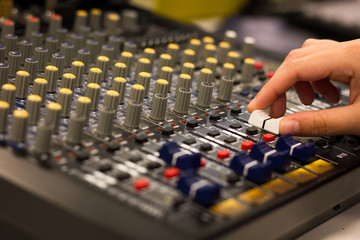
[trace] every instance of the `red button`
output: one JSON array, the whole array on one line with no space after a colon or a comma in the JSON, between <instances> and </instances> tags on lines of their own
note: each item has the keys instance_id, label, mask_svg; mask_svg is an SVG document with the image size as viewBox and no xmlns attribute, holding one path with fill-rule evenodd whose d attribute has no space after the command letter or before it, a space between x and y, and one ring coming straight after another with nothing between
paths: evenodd
<instances>
[{"instance_id":1,"label":"red button","mask_svg":"<svg viewBox=\"0 0 360 240\"><path fill-rule=\"evenodd\" d=\"M134 184L133 185L136 190L141 190L148 187L150 183L148 179L142 178L138 179L134 182Z\"/></svg>"},{"instance_id":2,"label":"red button","mask_svg":"<svg viewBox=\"0 0 360 240\"><path fill-rule=\"evenodd\" d=\"M242 142L241 149L246 150L250 150L254 144L254 142L250 141L244 141L246 142Z\"/></svg>"},{"instance_id":3,"label":"red button","mask_svg":"<svg viewBox=\"0 0 360 240\"><path fill-rule=\"evenodd\" d=\"M230 155L230 151L226 149L222 149L224 150L219 150L217 154L217 157L220 159L224 159L229 157Z\"/></svg>"},{"instance_id":4,"label":"red button","mask_svg":"<svg viewBox=\"0 0 360 240\"><path fill-rule=\"evenodd\" d=\"M262 69L264 65L263 62L259 61L255 63L255 69L258 70Z\"/></svg>"},{"instance_id":5,"label":"red button","mask_svg":"<svg viewBox=\"0 0 360 240\"><path fill-rule=\"evenodd\" d=\"M273 134L267 133L269 134L265 134L263 137L263 140L267 142L270 142L274 140L275 136Z\"/></svg>"},{"instance_id":6,"label":"red button","mask_svg":"<svg viewBox=\"0 0 360 240\"><path fill-rule=\"evenodd\" d=\"M11 20L5 20L3 23L3 24L8 25L14 25L14 22Z\"/></svg>"},{"instance_id":7,"label":"red button","mask_svg":"<svg viewBox=\"0 0 360 240\"><path fill-rule=\"evenodd\" d=\"M36 17L34 16L30 16L32 17L29 17L29 20L33 22L36 22L40 20Z\"/></svg>"},{"instance_id":8,"label":"red button","mask_svg":"<svg viewBox=\"0 0 360 240\"><path fill-rule=\"evenodd\" d=\"M274 73L275 72L269 71L267 73L267 78L270 79L273 77Z\"/></svg>"},{"instance_id":9,"label":"red button","mask_svg":"<svg viewBox=\"0 0 360 240\"><path fill-rule=\"evenodd\" d=\"M167 178L172 178L178 176L180 174L180 170L179 169L175 167L173 167L166 169L164 172L164 176Z\"/></svg>"},{"instance_id":10,"label":"red button","mask_svg":"<svg viewBox=\"0 0 360 240\"><path fill-rule=\"evenodd\" d=\"M200 166L203 167L206 165L206 161L203 157L200 161Z\"/></svg>"}]
</instances>

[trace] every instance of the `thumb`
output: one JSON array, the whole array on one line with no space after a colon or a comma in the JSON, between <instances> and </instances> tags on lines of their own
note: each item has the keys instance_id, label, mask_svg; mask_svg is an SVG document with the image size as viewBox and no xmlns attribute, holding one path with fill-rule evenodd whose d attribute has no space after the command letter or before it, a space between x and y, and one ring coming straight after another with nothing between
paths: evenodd
<instances>
[{"instance_id":1,"label":"thumb","mask_svg":"<svg viewBox=\"0 0 360 240\"><path fill-rule=\"evenodd\" d=\"M315 111L305 111L292 114L286 116L281 120L280 125L280 134L284 134L289 133L293 135L302 136L325 136L345 134L351 134L360 135L360 126L359 122L360 116L360 103L347 106Z\"/></svg>"}]
</instances>

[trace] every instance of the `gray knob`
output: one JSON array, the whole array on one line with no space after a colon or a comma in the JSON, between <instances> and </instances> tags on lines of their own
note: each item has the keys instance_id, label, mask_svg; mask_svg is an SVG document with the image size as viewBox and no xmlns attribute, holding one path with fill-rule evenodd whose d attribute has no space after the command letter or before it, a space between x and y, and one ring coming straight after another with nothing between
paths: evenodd
<instances>
[{"instance_id":1,"label":"gray knob","mask_svg":"<svg viewBox=\"0 0 360 240\"><path fill-rule=\"evenodd\" d=\"M6 83L7 84L2 85L1 90L1 101L4 101L8 103L9 105L9 112L12 112L14 108L15 102L15 98L16 88L14 85Z\"/></svg>"},{"instance_id":2,"label":"gray knob","mask_svg":"<svg viewBox=\"0 0 360 240\"><path fill-rule=\"evenodd\" d=\"M154 94L154 95L152 99L152 107L151 112L149 117L154 120L158 121L162 121L165 120L166 111L167 107L167 99L168 101L167 92L169 87L167 81L163 79L158 79L155 85Z\"/></svg>"},{"instance_id":3,"label":"gray knob","mask_svg":"<svg viewBox=\"0 0 360 240\"><path fill-rule=\"evenodd\" d=\"M73 44L65 42L66 43L62 43L60 47L60 53L64 56L65 60L64 64L66 64L63 66L70 66L71 63L74 55L75 49Z\"/></svg>"},{"instance_id":4,"label":"gray knob","mask_svg":"<svg viewBox=\"0 0 360 240\"><path fill-rule=\"evenodd\" d=\"M120 62L124 63L127 67L127 71L126 76L130 76L129 75L131 69L133 57L133 54L130 52L128 52L124 51L123 53L122 51L120 58Z\"/></svg>"},{"instance_id":5,"label":"gray knob","mask_svg":"<svg viewBox=\"0 0 360 240\"><path fill-rule=\"evenodd\" d=\"M238 52L234 51L229 51L227 55L226 62L232 63L235 67L235 69L239 69L240 68L241 56Z\"/></svg>"},{"instance_id":6,"label":"gray knob","mask_svg":"<svg viewBox=\"0 0 360 240\"><path fill-rule=\"evenodd\" d=\"M219 45L217 53L218 60L220 64L224 64L226 62L228 53L230 51L231 47L230 43L222 41L222 42L219 43Z\"/></svg>"},{"instance_id":7,"label":"gray knob","mask_svg":"<svg viewBox=\"0 0 360 240\"><path fill-rule=\"evenodd\" d=\"M28 124L31 125L36 125L39 120L40 116L40 111L42 99L41 98L39 95L30 95L27 97L26 106L26 111L27 111L29 115L28 120Z\"/></svg>"},{"instance_id":8,"label":"gray knob","mask_svg":"<svg viewBox=\"0 0 360 240\"><path fill-rule=\"evenodd\" d=\"M120 96L118 92L114 90L108 90L105 95L104 102L103 106L108 109L109 109L117 111L117 108L119 104L119 98Z\"/></svg>"},{"instance_id":9,"label":"gray knob","mask_svg":"<svg viewBox=\"0 0 360 240\"><path fill-rule=\"evenodd\" d=\"M66 88L61 88L59 91L57 99L57 101L61 106L62 107L60 116L65 118L70 116L71 104L73 96L73 92L70 89Z\"/></svg>"},{"instance_id":10,"label":"gray knob","mask_svg":"<svg viewBox=\"0 0 360 240\"><path fill-rule=\"evenodd\" d=\"M202 41L205 47L206 44L214 44L215 43L215 39L213 37L209 36L204 36L202 39Z\"/></svg>"},{"instance_id":11,"label":"gray knob","mask_svg":"<svg viewBox=\"0 0 360 240\"><path fill-rule=\"evenodd\" d=\"M222 77L226 77L233 78L235 74L235 66L233 64L229 63L224 63L223 66L222 71L221 73Z\"/></svg>"},{"instance_id":12,"label":"gray knob","mask_svg":"<svg viewBox=\"0 0 360 240\"><path fill-rule=\"evenodd\" d=\"M177 84L176 89L176 95L177 93L179 88L191 89L189 88L191 88L192 80L190 75L189 74L185 74L184 73L180 74Z\"/></svg>"},{"instance_id":13,"label":"gray knob","mask_svg":"<svg viewBox=\"0 0 360 240\"><path fill-rule=\"evenodd\" d=\"M7 132L8 120L8 115L10 107L9 103L5 101L0 101L0 133L5 133Z\"/></svg>"},{"instance_id":14,"label":"gray knob","mask_svg":"<svg viewBox=\"0 0 360 240\"><path fill-rule=\"evenodd\" d=\"M118 28L120 24L120 18L119 14L115 13L110 13L106 15L104 24L105 26L105 30L108 35L115 34L119 33L118 32Z\"/></svg>"},{"instance_id":15,"label":"gray knob","mask_svg":"<svg viewBox=\"0 0 360 240\"><path fill-rule=\"evenodd\" d=\"M137 81L139 77L139 73L141 72L145 72L150 73L151 67L151 63L149 59L145 58L139 58L136 66L135 75L135 81Z\"/></svg>"},{"instance_id":16,"label":"gray knob","mask_svg":"<svg viewBox=\"0 0 360 240\"><path fill-rule=\"evenodd\" d=\"M100 85L101 84L102 70L98 68L91 68L89 71L87 82L90 83L95 83Z\"/></svg>"},{"instance_id":17,"label":"gray knob","mask_svg":"<svg viewBox=\"0 0 360 240\"><path fill-rule=\"evenodd\" d=\"M139 74L137 83L142 86L144 87L145 97L148 97L148 95L150 87L151 78L151 74L146 72L140 72Z\"/></svg>"},{"instance_id":18,"label":"gray knob","mask_svg":"<svg viewBox=\"0 0 360 240\"><path fill-rule=\"evenodd\" d=\"M236 32L231 30L227 30L224 35L224 41L229 43L232 46L230 47L234 47L234 43L235 43L237 37L237 33Z\"/></svg>"},{"instance_id":19,"label":"gray knob","mask_svg":"<svg viewBox=\"0 0 360 240\"><path fill-rule=\"evenodd\" d=\"M46 125L52 126L51 127L53 133L57 133L59 128L60 121L60 117L62 106L58 103L57 103L52 102L47 105L45 119Z\"/></svg>"},{"instance_id":20,"label":"gray knob","mask_svg":"<svg viewBox=\"0 0 360 240\"><path fill-rule=\"evenodd\" d=\"M82 42L83 44L85 40L89 38L91 30L92 29L88 26L83 25L83 27L82 25L79 29L79 33L83 38Z\"/></svg>"},{"instance_id":21,"label":"gray knob","mask_svg":"<svg viewBox=\"0 0 360 240\"><path fill-rule=\"evenodd\" d=\"M9 65L5 63L0 63L0 86L1 86L6 83L8 82L9 72Z\"/></svg>"},{"instance_id":22,"label":"gray knob","mask_svg":"<svg viewBox=\"0 0 360 240\"><path fill-rule=\"evenodd\" d=\"M24 99L27 97L28 93L29 83L30 79L29 78L30 74L28 72L24 71L18 71L16 74L15 80L16 94L15 93L16 98Z\"/></svg>"},{"instance_id":23,"label":"gray knob","mask_svg":"<svg viewBox=\"0 0 360 240\"><path fill-rule=\"evenodd\" d=\"M200 72L200 73L197 85L197 90L196 88L197 92L199 90L201 85L203 82L210 83L212 82L214 77L213 73L210 69L206 68L202 68Z\"/></svg>"},{"instance_id":24,"label":"gray knob","mask_svg":"<svg viewBox=\"0 0 360 240\"><path fill-rule=\"evenodd\" d=\"M197 100L196 105L202 108L209 108L211 103L212 94L213 88L213 86L211 82L204 82L206 81L202 82L200 87L199 88L199 92Z\"/></svg>"},{"instance_id":25,"label":"gray knob","mask_svg":"<svg viewBox=\"0 0 360 240\"><path fill-rule=\"evenodd\" d=\"M179 88L176 95L175 105L173 111L176 113L181 114L183 115L188 113L188 111L190 104L191 93L190 89L183 88Z\"/></svg>"},{"instance_id":26,"label":"gray knob","mask_svg":"<svg viewBox=\"0 0 360 240\"><path fill-rule=\"evenodd\" d=\"M56 37L53 37L51 36L46 38L45 46L48 50L47 56L47 60L51 60L52 55L58 51L59 41Z\"/></svg>"},{"instance_id":27,"label":"gray knob","mask_svg":"<svg viewBox=\"0 0 360 240\"><path fill-rule=\"evenodd\" d=\"M182 56L181 61L181 65L182 65L186 62L188 62L195 63L196 59L196 52L194 50L190 49L185 49Z\"/></svg>"},{"instance_id":28,"label":"gray knob","mask_svg":"<svg viewBox=\"0 0 360 240\"><path fill-rule=\"evenodd\" d=\"M43 78L37 78L34 80L32 94L40 96L42 100L41 102L41 106L45 106L46 94L47 90L47 86L48 82Z\"/></svg>"},{"instance_id":29,"label":"gray knob","mask_svg":"<svg viewBox=\"0 0 360 240\"><path fill-rule=\"evenodd\" d=\"M156 56L156 52L155 49L151 48L145 48L144 50L143 57L149 59L150 61L150 71L148 72L152 72L153 67L155 60Z\"/></svg>"},{"instance_id":30,"label":"gray knob","mask_svg":"<svg viewBox=\"0 0 360 240\"><path fill-rule=\"evenodd\" d=\"M15 76L16 72L19 70L20 66L20 62L21 54L18 52L10 51L8 55L9 74L9 76Z\"/></svg>"},{"instance_id":31,"label":"gray knob","mask_svg":"<svg viewBox=\"0 0 360 240\"><path fill-rule=\"evenodd\" d=\"M20 62L22 63L24 62L26 58L30 58L33 54L33 43L31 41L27 40L22 40L19 45L19 50L21 54L21 57Z\"/></svg>"},{"instance_id":32,"label":"gray knob","mask_svg":"<svg viewBox=\"0 0 360 240\"><path fill-rule=\"evenodd\" d=\"M57 67L50 65L48 66L46 66L44 74L44 79L46 79L48 83L48 87L47 92L53 93L56 92L57 87L58 73L59 71Z\"/></svg>"},{"instance_id":33,"label":"gray knob","mask_svg":"<svg viewBox=\"0 0 360 240\"><path fill-rule=\"evenodd\" d=\"M194 64L189 62L185 62L182 66L181 73L183 74L187 74L191 76L192 79L193 77L193 75L195 70L195 66Z\"/></svg>"},{"instance_id":34,"label":"gray knob","mask_svg":"<svg viewBox=\"0 0 360 240\"><path fill-rule=\"evenodd\" d=\"M31 84L32 84L34 80L37 76L38 62L38 60L34 58L26 58L24 64L24 70L28 72L30 76L29 75L30 83Z\"/></svg>"},{"instance_id":35,"label":"gray knob","mask_svg":"<svg viewBox=\"0 0 360 240\"><path fill-rule=\"evenodd\" d=\"M213 75L216 74L216 66L217 68L218 61L217 59L212 57L208 57L208 59L207 57L204 64L204 68L206 68L210 69L213 73Z\"/></svg>"},{"instance_id":36,"label":"gray knob","mask_svg":"<svg viewBox=\"0 0 360 240\"><path fill-rule=\"evenodd\" d=\"M5 60L6 47L4 45L0 45L0 63L3 63Z\"/></svg>"},{"instance_id":37,"label":"gray knob","mask_svg":"<svg viewBox=\"0 0 360 240\"><path fill-rule=\"evenodd\" d=\"M168 83L168 91L172 90L171 89L172 83L173 69L171 67L165 66L161 68L159 75L159 79L165 79Z\"/></svg>"},{"instance_id":38,"label":"gray knob","mask_svg":"<svg viewBox=\"0 0 360 240\"><path fill-rule=\"evenodd\" d=\"M76 60L82 62L84 66L84 72L87 72L89 60L90 58L90 51L86 49L79 49L77 55Z\"/></svg>"},{"instance_id":39,"label":"gray knob","mask_svg":"<svg viewBox=\"0 0 360 240\"><path fill-rule=\"evenodd\" d=\"M231 96L234 83L234 79L229 77L222 77L219 85L217 98L222 101L228 102L231 100Z\"/></svg>"},{"instance_id":40,"label":"gray knob","mask_svg":"<svg viewBox=\"0 0 360 240\"><path fill-rule=\"evenodd\" d=\"M98 41L92 39L88 39L86 42L85 50L86 49L90 51L89 62L90 63L94 63L96 58L98 55L100 51L100 46L98 42Z\"/></svg>"},{"instance_id":41,"label":"gray knob","mask_svg":"<svg viewBox=\"0 0 360 240\"><path fill-rule=\"evenodd\" d=\"M108 57L104 56L98 56L96 60L96 67L102 70L102 75L101 80L103 81L107 81L108 75L109 61L110 61Z\"/></svg>"},{"instance_id":42,"label":"gray knob","mask_svg":"<svg viewBox=\"0 0 360 240\"><path fill-rule=\"evenodd\" d=\"M5 36L8 34L14 34L15 30L15 25L14 21L7 19L3 21L2 25L1 38L1 42L5 43Z\"/></svg>"},{"instance_id":43,"label":"gray knob","mask_svg":"<svg viewBox=\"0 0 360 240\"><path fill-rule=\"evenodd\" d=\"M241 78L241 82L245 83L249 83L252 82L254 76L255 66L255 60L250 58L246 58L244 61L242 68Z\"/></svg>"},{"instance_id":44,"label":"gray knob","mask_svg":"<svg viewBox=\"0 0 360 240\"><path fill-rule=\"evenodd\" d=\"M40 32L36 32L36 31L31 33L30 41L32 41L35 48L38 47L43 46L44 36L44 34Z\"/></svg>"},{"instance_id":45,"label":"gray knob","mask_svg":"<svg viewBox=\"0 0 360 240\"><path fill-rule=\"evenodd\" d=\"M124 28L126 32L127 31L135 31L139 28L138 25L138 20L139 16L138 11L133 10L129 9L126 9L122 11L122 28Z\"/></svg>"},{"instance_id":46,"label":"gray knob","mask_svg":"<svg viewBox=\"0 0 360 240\"><path fill-rule=\"evenodd\" d=\"M7 54L11 51L17 51L17 43L18 37L16 35L12 34L7 34L6 36L5 34L5 39L4 44L6 48L5 50L5 54Z\"/></svg>"},{"instance_id":47,"label":"gray knob","mask_svg":"<svg viewBox=\"0 0 360 240\"><path fill-rule=\"evenodd\" d=\"M97 134L101 136L111 136L112 131L113 127L113 121L115 117L116 113L117 112L113 109L107 109L106 107L102 107L100 111L100 114L98 120L98 124L96 130Z\"/></svg>"},{"instance_id":48,"label":"gray knob","mask_svg":"<svg viewBox=\"0 0 360 240\"><path fill-rule=\"evenodd\" d=\"M108 45L112 46L114 49L114 54L113 56L115 60L118 56L120 52L120 48L121 48L124 42L124 38L121 37L117 35L112 35L110 37L109 36Z\"/></svg>"},{"instance_id":49,"label":"gray knob","mask_svg":"<svg viewBox=\"0 0 360 240\"><path fill-rule=\"evenodd\" d=\"M126 64L121 62L116 62L118 63L115 63L113 71L113 78L119 77L124 78L126 78L127 74L127 68Z\"/></svg>"},{"instance_id":50,"label":"gray knob","mask_svg":"<svg viewBox=\"0 0 360 240\"><path fill-rule=\"evenodd\" d=\"M93 111L97 110L98 109L98 105L100 93L100 86L98 84L94 83L89 83L86 88L85 95L86 96L90 98L91 100L90 110Z\"/></svg>"},{"instance_id":51,"label":"gray knob","mask_svg":"<svg viewBox=\"0 0 360 240\"><path fill-rule=\"evenodd\" d=\"M44 153L49 152L50 148L52 132L52 126L45 123L45 121L40 121L37 127L36 134L35 138L34 151L38 153Z\"/></svg>"},{"instance_id":52,"label":"gray knob","mask_svg":"<svg viewBox=\"0 0 360 240\"><path fill-rule=\"evenodd\" d=\"M199 39L194 38L190 39L188 46L188 49L192 49L195 53L195 62L198 58L199 54L202 44L201 40Z\"/></svg>"},{"instance_id":53,"label":"gray knob","mask_svg":"<svg viewBox=\"0 0 360 240\"><path fill-rule=\"evenodd\" d=\"M179 45L174 43L169 43L167 46L167 48L166 53L171 56L171 63L170 65L166 65L164 66L169 66L174 67L177 63L179 53L179 49L180 49Z\"/></svg>"},{"instance_id":54,"label":"gray knob","mask_svg":"<svg viewBox=\"0 0 360 240\"><path fill-rule=\"evenodd\" d=\"M125 94L126 88L126 79L121 77L117 77L113 79L112 84L112 90L114 90L118 92L119 94L119 104L122 104L124 101Z\"/></svg>"},{"instance_id":55,"label":"gray knob","mask_svg":"<svg viewBox=\"0 0 360 240\"><path fill-rule=\"evenodd\" d=\"M94 39L98 42L99 46L101 46L105 44L106 40L106 32L102 30L96 30L93 35ZM99 50L100 52L100 49Z\"/></svg>"},{"instance_id":56,"label":"gray knob","mask_svg":"<svg viewBox=\"0 0 360 240\"><path fill-rule=\"evenodd\" d=\"M61 88L66 88L72 90L70 91L74 91L77 80L76 76L74 74L70 73L64 73L62 79L61 84Z\"/></svg>"},{"instance_id":57,"label":"gray knob","mask_svg":"<svg viewBox=\"0 0 360 240\"><path fill-rule=\"evenodd\" d=\"M99 30L101 25L102 11L101 9L96 8L92 8L90 11L90 17L89 24L92 30Z\"/></svg>"},{"instance_id":58,"label":"gray knob","mask_svg":"<svg viewBox=\"0 0 360 240\"><path fill-rule=\"evenodd\" d=\"M27 111L22 109L17 109L13 111L12 122L10 130L9 140L12 142L17 143L21 143L26 141L27 131L27 125L28 117L29 115Z\"/></svg>"},{"instance_id":59,"label":"gray knob","mask_svg":"<svg viewBox=\"0 0 360 240\"><path fill-rule=\"evenodd\" d=\"M130 41L126 41L124 44L124 48L123 51L126 52L130 52L134 55L136 54L137 50L137 44L134 42Z\"/></svg>"},{"instance_id":60,"label":"gray knob","mask_svg":"<svg viewBox=\"0 0 360 240\"><path fill-rule=\"evenodd\" d=\"M161 54L158 62L158 74L160 73L160 69L162 69L162 67L167 66L172 66L172 59L171 55L167 54Z\"/></svg>"},{"instance_id":61,"label":"gray knob","mask_svg":"<svg viewBox=\"0 0 360 240\"><path fill-rule=\"evenodd\" d=\"M105 56L109 58L110 62L111 61L115 58L115 50L113 46L111 45L102 45L100 54L101 56Z\"/></svg>"},{"instance_id":62,"label":"gray knob","mask_svg":"<svg viewBox=\"0 0 360 240\"><path fill-rule=\"evenodd\" d=\"M250 58L254 57L253 56L255 41L256 40L252 37L245 37L243 42L242 51L242 55L243 59Z\"/></svg>"},{"instance_id":63,"label":"gray knob","mask_svg":"<svg viewBox=\"0 0 360 240\"><path fill-rule=\"evenodd\" d=\"M145 95L145 91L144 87L138 84L136 84L131 87L130 95L128 103L126 110L124 125L125 126L131 128L138 128L140 124L140 122L142 107L143 100Z\"/></svg>"},{"instance_id":64,"label":"gray knob","mask_svg":"<svg viewBox=\"0 0 360 240\"><path fill-rule=\"evenodd\" d=\"M74 53L75 53L79 50L81 46L83 46L84 39L83 36L78 33L74 33L70 34L70 39L69 39L71 44L74 46Z\"/></svg>"},{"instance_id":65,"label":"gray knob","mask_svg":"<svg viewBox=\"0 0 360 240\"><path fill-rule=\"evenodd\" d=\"M79 61L73 61L71 67L70 72L74 75L76 79L75 84L76 87L81 87L83 84L83 78L85 67L83 62Z\"/></svg>"},{"instance_id":66,"label":"gray knob","mask_svg":"<svg viewBox=\"0 0 360 240\"><path fill-rule=\"evenodd\" d=\"M207 58L212 57L212 58L215 57L216 53L216 46L213 44L206 44L203 49L202 54L202 58L204 62L205 62Z\"/></svg>"},{"instance_id":67,"label":"gray knob","mask_svg":"<svg viewBox=\"0 0 360 240\"><path fill-rule=\"evenodd\" d=\"M81 144L83 132L83 127L85 126L85 122L86 118L84 117L80 117L75 114L72 114L70 118L67 135L66 138L66 142L72 145Z\"/></svg>"},{"instance_id":68,"label":"gray knob","mask_svg":"<svg viewBox=\"0 0 360 240\"><path fill-rule=\"evenodd\" d=\"M87 11L80 9L76 11L75 19L74 21L73 30L76 32L78 32L80 27L84 25L87 25L87 21L88 15Z\"/></svg>"},{"instance_id":69,"label":"gray knob","mask_svg":"<svg viewBox=\"0 0 360 240\"><path fill-rule=\"evenodd\" d=\"M61 44L61 43L65 42L66 39L68 34L68 29L64 27L60 27L56 29L55 28L55 32L54 36L58 39L59 39L59 43Z\"/></svg>"},{"instance_id":70,"label":"gray knob","mask_svg":"<svg viewBox=\"0 0 360 240\"><path fill-rule=\"evenodd\" d=\"M83 96L80 96L77 100L76 105L75 112L78 117L82 117L86 119L85 120L84 124L86 125L88 124L90 111L91 99L87 97Z\"/></svg>"},{"instance_id":71,"label":"gray knob","mask_svg":"<svg viewBox=\"0 0 360 240\"><path fill-rule=\"evenodd\" d=\"M50 36L54 36L57 37L56 34L56 30L62 27L62 16L59 14L52 14L52 16L51 16L48 28L48 32Z\"/></svg>"},{"instance_id":72,"label":"gray knob","mask_svg":"<svg viewBox=\"0 0 360 240\"><path fill-rule=\"evenodd\" d=\"M44 69L46 65L48 57L48 49L44 47L36 47L35 50L34 54L34 58L38 60L38 71L40 72L44 71Z\"/></svg>"},{"instance_id":73,"label":"gray knob","mask_svg":"<svg viewBox=\"0 0 360 240\"><path fill-rule=\"evenodd\" d=\"M63 75L63 70L65 63L65 58L63 54L59 53L54 53L53 55L52 53L51 64L51 65L56 66L58 69L59 70L58 75L61 76Z\"/></svg>"}]
</instances>

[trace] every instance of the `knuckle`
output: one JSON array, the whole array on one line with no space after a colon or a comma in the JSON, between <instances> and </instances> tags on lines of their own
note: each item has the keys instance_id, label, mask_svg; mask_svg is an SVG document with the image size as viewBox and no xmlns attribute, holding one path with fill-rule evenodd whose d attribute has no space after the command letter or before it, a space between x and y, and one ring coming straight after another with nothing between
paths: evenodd
<instances>
[{"instance_id":1,"label":"knuckle","mask_svg":"<svg viewBox=\"0 0 360 240\"><path fill-rule=\"evenodd\" d=\"M294 59L300 56L301 49L294 49L290 51L286 58L286 60Z\"/></svg>"},{"instance_id":2,"label":"knuckle","mask_svg":"<svg viewBox=\"0 0 360 240\"><path fill-rule=\"evenodd\" d=\"M325 135L328 129L328 125L326 119L323 115L319 114L314 114L312 118L312 125L310 130L316 135L320 136L321 135Z\"/></svg>"},{"instance_id":3,"label":"knuckle","mask_svg":"<svg viewBox=\"0 0 360 240\"><path fill-rule=\"evenodd\" d=\"M302 48L312 45L317 41L319 40L313 38L309 38L305 40L302 46Z\"/></svg>"}]
</instances>

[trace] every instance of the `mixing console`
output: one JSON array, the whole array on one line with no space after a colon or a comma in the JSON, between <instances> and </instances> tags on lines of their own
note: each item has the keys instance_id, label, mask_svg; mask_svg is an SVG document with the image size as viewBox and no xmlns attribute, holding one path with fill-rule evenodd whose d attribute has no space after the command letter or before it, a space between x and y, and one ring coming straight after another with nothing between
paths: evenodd
<instances>
[{"instance_id":1,"label":"mixing console","mask_svg":"<svg viewBox=\"0 0 360 240\"><path fill-rule=\"evenodd\" d=\"M140 10L124 9L120 14L93 9L88 12L83 10L76 11L72 27L68 29L62 26L62 16L54 13L48 20L27 15L24 32L14 35L16 22L9 19L2 22L0 53L1 100L0 105L0 147L1 222L15 228L31 239L241 239L292 238L359 200L360 139L354 136L319 137L315 138L278 135L279 119L271 119L265 111L247 112L247 105L277 68L278 62L269 57L255 54L255 39L246 37L239 48L236 33L228 30L221 39L206 35L199 31L151 16L145 24L140 24ZM288 93L287 114L305 110L317 110L348 104L349 88L340 85L341 101L335 106L318 94L312 106L303 106L293 90Z\"/></svg>"}]
</instances>

